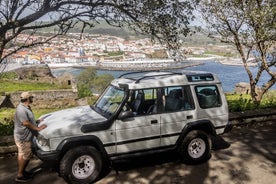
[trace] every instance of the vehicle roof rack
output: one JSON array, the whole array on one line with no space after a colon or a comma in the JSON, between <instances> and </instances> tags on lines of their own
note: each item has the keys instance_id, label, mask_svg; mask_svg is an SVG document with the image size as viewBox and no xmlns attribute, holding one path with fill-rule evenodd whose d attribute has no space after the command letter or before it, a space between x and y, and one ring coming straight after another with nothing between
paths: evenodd
<instances>
[{"instance_id":1,"label":"vehicle roof rack","mask_svg":"<svg viewBox=\"0 0 276 184\"><path fill-rule=\"evenodd\" d=\"M164 76L177 75L182 75L182 73L169 71L156 70L152 70L150 71L145 71L129 72L121 75L117 78L121 78L128 75L143 73L158 72L166 72L166 73L151 75L144 75L136 78L126 77L124 78L135 81L135 83L139 83L141 80L149 78L158 77Z\"/></svg>"},{"instance_id":2,"label":"vehicle roof rack","mask_svg":"<svg viewBox=\"0 0 276 184\"><path fill-rule=\"evenodd\" d=\"M154 71L136 71L132 72L128 72L123 74L118 77L118 78L122 78L124 76L134 74L143 73L147 73L152 72Z\"/></svg>"},{"instance_id":3,"label":"vehicle roof rack","mask_svg":"<svg viewBox=\"0 0 276 184\"><path fill-rule=\"evenodd\" d=\"M142 78L136 79L135 83L138 83L142 80L148 78L159 77L163 76L178 75L183 75L180 73L168 73L164 74L153 75L145 76L140 77Z\"/></svg>"}]
</instances>

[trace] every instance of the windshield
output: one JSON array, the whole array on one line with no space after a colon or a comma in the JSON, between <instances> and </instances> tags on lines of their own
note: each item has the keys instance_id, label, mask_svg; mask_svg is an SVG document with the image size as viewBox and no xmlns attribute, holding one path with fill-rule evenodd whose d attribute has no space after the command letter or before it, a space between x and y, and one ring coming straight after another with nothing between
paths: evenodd
<instances>
[{"instance_id":1,"label":"windshield","mask_svg":"<svg viewBox=\"0 0 276 184\"><path fill-rule=\"evenodd\" d=\"M109 86L97 101L95 105L94 104L94 109L99 113L104 116L104 117L109 118L113 115L121 103L124 97L124 91L121 89L117 88L113 86Z\"/></svg>"}]
</instances>

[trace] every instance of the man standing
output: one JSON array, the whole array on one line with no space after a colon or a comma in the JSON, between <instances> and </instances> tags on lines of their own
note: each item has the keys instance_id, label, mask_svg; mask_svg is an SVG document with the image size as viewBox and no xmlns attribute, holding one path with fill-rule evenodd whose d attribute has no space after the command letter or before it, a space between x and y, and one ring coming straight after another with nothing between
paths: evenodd
<instances>
[{"instance_id":1,"label":"man standing","mask_svg":"<svg viewBox=\"0 0 276 184\"><path fill-rule=\"evenodd\" d=\"M18 172L17 176L15 180L18 182L26 182L32 179L31 175L25 171L26 168L32 155L32 151L31 146L33 137L37 131L39 131L47 127L46 125L37 126L37 123L41 122L39 121L41 120L36 121L33 113L31 109L30 105L33 101L34 96L29 92L23 92L21 95L21 101L19 105L17 106L14 119L14 137L18 150Z\"/></svg>"}]
</instances>

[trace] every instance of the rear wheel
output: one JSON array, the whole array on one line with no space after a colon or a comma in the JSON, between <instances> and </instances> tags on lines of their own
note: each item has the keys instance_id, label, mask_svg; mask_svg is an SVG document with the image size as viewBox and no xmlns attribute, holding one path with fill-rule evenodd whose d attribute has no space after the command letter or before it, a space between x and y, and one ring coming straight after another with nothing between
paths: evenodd
<instances>
[{"instance_id":1,"label":"rear wheel","mask_svg":"<svg viewBox=\"0 0 276 184\"><path fill-rule=\"evenodd\" d=\"M190 132L189 132L183 140L180 145L178 151L181 159L184 163L191 164L198 164L204 162L208 160L210 156L210 147L211 149L210 139L208 135L204 132L199 130L194 130Z\"/></svg>"},{"instance_id":2,"label":"rear wheel","mask_svg":"<svg viewBox=\"0 0 276 184\"><path fill-rule=\"evenodd\" d=\"M94 147L88 146L82 146L78 147L68 151L64 156L61 161L60 166L60 173L63 178L69 183L77 184L78 183L86 184L91 183L98 177L100 172L102 168L102 159L99 152Z\"/></svg>"}]
</instances>

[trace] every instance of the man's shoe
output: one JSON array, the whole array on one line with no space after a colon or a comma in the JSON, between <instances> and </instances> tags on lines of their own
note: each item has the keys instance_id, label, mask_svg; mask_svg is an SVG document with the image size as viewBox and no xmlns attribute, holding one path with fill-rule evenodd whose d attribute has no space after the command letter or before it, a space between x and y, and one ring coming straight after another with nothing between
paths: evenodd
<instances>
[{"instance_id":1,"label":"man's shoe","mask_svg":"<svg viewBox=\"0 0 276 184\"><path fill-rule=\"evenodd\" d=\"M27 177L33 178L34 177L34 173L33 172L23 171L23 175Z\"/></svg>"},{"instance_id":2,"label":"man's shoe","mask_svg":"<svg viewBox=\"0 0 276 184\"><path fill-rule=\"evenodd\" d=\"M28 176L23 175L22 177L16 177L15 181L17 182L24 183L30 181L32 178Z\"/></svg>"}]
</instances>

